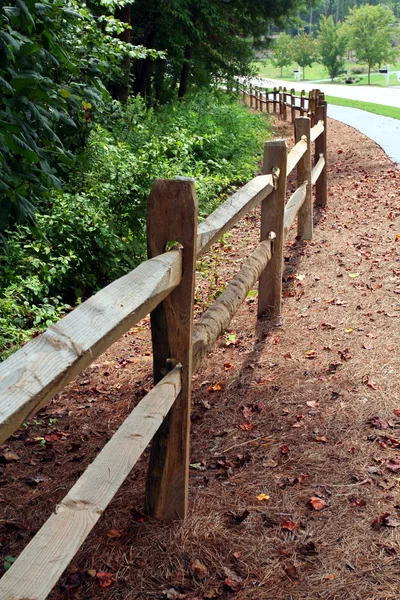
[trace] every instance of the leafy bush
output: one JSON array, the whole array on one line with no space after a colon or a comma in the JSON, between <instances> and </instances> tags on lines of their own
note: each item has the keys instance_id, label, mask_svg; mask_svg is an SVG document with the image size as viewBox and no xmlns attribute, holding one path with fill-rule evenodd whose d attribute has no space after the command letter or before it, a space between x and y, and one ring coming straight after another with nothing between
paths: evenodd
<instances>
[{"instance_id":1,"label":"leafy bush","mask_svg":"<svg viewBox=\"0 0 400 600\"><path fill-rule=\"evenodd\" d=\"M155 109L148 110L140 98L130 101L126 108L114 102L102 118L102 125L95 125L90 135L84 164L80 165L70 177L66 192L53 194L36 218L39 234L34 235L26 226L20 225L9 236L9 253L0 257L0 347L6 355L21 343L59 318L62 314L100 288L128 271L145 258L145 223L147 198L155 177L189 176L195 178L201 216L207 216L230 193L232 186L248 180L256 171L264 140L269 134L266 116L251 114L233 99L225 95L201 94L195 97Z\"/></svg>"},{"instance_id":2,"label":"leafy bush","mask_svg":"<svg viewBox=\"0 0 400 600\"><path fill-rule=\"evenodd\" d=\"M364 73L364 67L355 67L351 69L351 72L355 75Z\"/></svg>"}]
</instances>

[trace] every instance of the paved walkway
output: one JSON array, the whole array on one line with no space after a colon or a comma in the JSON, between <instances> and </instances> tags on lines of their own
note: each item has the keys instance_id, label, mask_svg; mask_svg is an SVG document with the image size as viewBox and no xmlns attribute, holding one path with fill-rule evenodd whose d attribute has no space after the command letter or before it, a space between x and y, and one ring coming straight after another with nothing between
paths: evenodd
<instances>
[{"instance_id":1,"label":"paved walkway","mask_svg":"<svg viewBox=\"0 0 400 600\"><path fill-rule=\"evenodd\" d=\"M380 146L392 160L400 166L400 120L375 114L362 110L328 104L328 116L353 127L376 142Z\"/></svg>"},{"instance_id":2,"label":"paved walkway","mask_svg":"<svg viewBox=\"0 0 400 600\"><path fill-rule=\"evenodd\" d=\"M371 102L400 108L400 88L396 87L392 87L388 88L372 86L358 86L330 84L303 82L294 82L270 79L266 78L254 78L252 81L254 85L258 85L268 87L277 87L281 86L289 89L293 88L297 90L302 90L309 91L317 87L327 95L367 102Z\"/></svg>"}]
</instances>

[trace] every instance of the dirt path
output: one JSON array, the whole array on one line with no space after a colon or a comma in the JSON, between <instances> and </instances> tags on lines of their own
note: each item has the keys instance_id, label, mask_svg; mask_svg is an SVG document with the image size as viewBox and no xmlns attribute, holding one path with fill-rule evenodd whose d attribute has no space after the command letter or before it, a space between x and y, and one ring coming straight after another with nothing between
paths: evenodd
<instances>
[{"instance_id":1,"label":"dirt path","mask_svg":"<svg viewBox=\"0 0 400 600\"><path fill-rule=\"evenodd\" d=\"M147 452L125 484L50 597L54 600L224 599L273 600L398 600L400 593L400 376L399 372L400 310L400 172L374 143L344 124L329 122L329 207L316 218L315 240L307 245L290 239L286 246L283 320L280 326L265 322L256 325L256 294L251 294L195 379L192 419L190 518L172 526L146 520L141 513ZM151 384L151 362L148 326L145 322L128 334L1 449L0 502L0 538L4 555L17 555ZM199 266L197 309L214 296L258 241L259 221L257 212L250 215ZM98 572L113 573L110 586L101 588ZM292 135L291 125L277 124L277 136ZM5 460L6 451L16 452L18 460Z\"/></svg>"}]
</instances>

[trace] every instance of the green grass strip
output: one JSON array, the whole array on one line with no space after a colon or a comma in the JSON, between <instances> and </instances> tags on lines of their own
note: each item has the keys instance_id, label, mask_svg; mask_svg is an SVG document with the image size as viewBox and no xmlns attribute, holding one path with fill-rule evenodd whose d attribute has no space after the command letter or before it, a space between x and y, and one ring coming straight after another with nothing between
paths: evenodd
<instances>
[{"instance_id":1,"label":"green grass strip","mask_svg":"<svg viewBox=\"0 0 400 600\"><path fill-rule=\"evenodd\" d=\"M326 101L330 104L360 109L387 117L391 117L396 119L400 119L400 108L367 102L359 101L348 99L330 96L325 96Z\"/></svg>"}]
</instances>

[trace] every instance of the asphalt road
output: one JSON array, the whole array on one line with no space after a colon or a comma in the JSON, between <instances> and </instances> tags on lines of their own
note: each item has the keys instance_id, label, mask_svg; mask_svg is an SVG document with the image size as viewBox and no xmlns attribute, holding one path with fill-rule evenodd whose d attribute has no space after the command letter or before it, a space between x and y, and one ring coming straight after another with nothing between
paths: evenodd
<instances>
[{"instance_id":1,"label":"asphalt road","mask_svg":"<svg viewBox=\"0 0 400 600\"><path fill-rule=\"evenodd\" d=\"M370 113L364 110L333 105L328 104L328 116L353 127L377 143L395 163L400 166L400 120ZM357 86L299 82L295 83L263 78L259 78L252 81L253 85L258 85L268 87L277 87L282 86L288 89L304 90L307 92L317 87L327 95L350 99L376 103L400 108L400 88L395 87L385 88L370 86Z\"/></svg>"},{"instance_id":2,"label":"asphalt road","mask_svg":"<svg viewBox=\"0 0 400 600\"><path fill-rule=\"evenodd\" d=\"M313 89L318 88L327 95L350 99L376 103L400 108L400 88L396 87L389 87L387 88L367 85L359 86L345 85L303 82L294 82L261 78L256 78L252 80L254 85L259 85L267 87L277 87L281 86L289 89L293 88L299 91L303 89L308 92Z\"/></svg>"}]
</instances>

